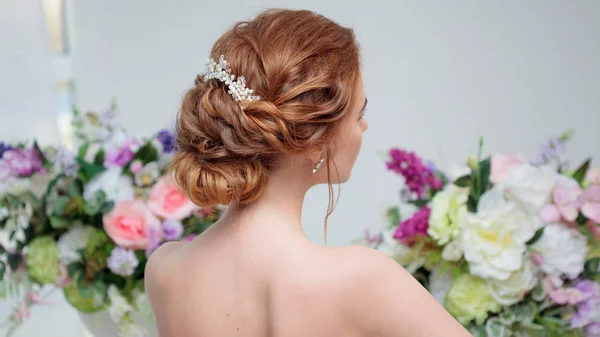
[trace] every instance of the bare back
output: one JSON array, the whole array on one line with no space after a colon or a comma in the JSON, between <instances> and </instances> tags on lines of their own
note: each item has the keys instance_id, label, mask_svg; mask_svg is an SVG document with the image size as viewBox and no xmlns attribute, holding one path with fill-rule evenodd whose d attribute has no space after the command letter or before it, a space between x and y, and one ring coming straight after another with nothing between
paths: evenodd
<instances>
[{"instance_id":1,"label":"bare back","mask_svg":"<svg viewBox=\"0 0 600 337\"><path fill-rule=\"evenodd\" d=\"M340 284L339 270L344 267L334 261L339 249L317 246L300 237L278 237L268 236L259 229L241 234L223 226L210 229L191 243L172 243L162 247L153 255L150 263L151 273L160 276L147 278L147 286L161 336L275 336L279 337L308 336L356 336L350 331L344 313L344 283Z\"/></svg>"}]
</instances>

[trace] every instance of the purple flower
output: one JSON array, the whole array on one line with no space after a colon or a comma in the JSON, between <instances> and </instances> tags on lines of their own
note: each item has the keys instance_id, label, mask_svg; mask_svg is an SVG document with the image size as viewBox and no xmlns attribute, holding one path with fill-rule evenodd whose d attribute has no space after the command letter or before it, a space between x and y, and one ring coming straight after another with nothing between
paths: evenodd
<instances>
[{"instance_id":1,"label":"purple flower","mask_svg":"<svg viewBox=\"0 0 600 337\"><path fill-rule=\"evenodd\" d=\"M162 230L165 240L170 241L176 240L180 239L183 233L183 226L181 222L177 220L170 218L166 219L163 223Z\"/></svg>"},{"instance_id":2,"label":"purple flower","mask_svg":"<svg viewBox=\"0 0 600 337\"><path fill-rule=\"evenodd\" d=\"M406 245L411 246L416 243L419 238L427 237L427 232L429 224L429 217L431 211L429 207L424 207L415 213L412 217L401 222L395 232L393 237Z\"/></svg>"},{"instance_id":3,"label":"purple flower","mask_svg":"<svg viewBox=\"0 0 600 337\"><path fill-rule=\"evenodd\" d=\"M553 160L559 160L559 156L561 152L565 150L565 143L569 136L567 135L563 135L559 137L553 136L548 141L540 145L540 149L538 154L530 162L535 165L542 165L547 163Z\"/></svg>"},{"instance_id":4,"label":"purple flower","mask_svg":"<svg viewBox=\"0 0 600 337\"><path fill-rule=\"evenodd\" d=\"M160 246L162 239L162 233L158 230L154 228L151 228L148 232L148 244L145 251L146 257L147 258L149 258L152 253Z\"/></svg>"},{"instance_id":5,"label":"purple flower","mask_svg":"<svg viewBox=\"0 0 600 337\"><path fill-rule=\"evenodd\" d=\"M365 229L364 234L364 241L370 244L379 244L382 242L383 238L381 233L371 234L370 233L368 229Z\"/></svg>"},{"instance_id":6,"label":"purple flower","mask_svg":"<svg viewBox=\"0 0 600 337\"><path fill-rule=\"evenodd\" d=\"M74 152L63 146L59 146L53 159L55 165L64 173L69 176L73 176L77 174L78 166Z\"/></svg>"},{"instance_id":7,"label":"purple flower","mask_svg":"<svg viewBox=\"0 0 600 337\"><path fill-rule=\"evenodd\" d=\"M34 148L30 148L26 149L13 149L5 151L2 156L3 161L7 164L8 168L12 171L13 175L21 177L27 177L37 172L43 172L42 160L38 151Z\"/></svg>"},{"instance_id":8,"label":"purple flower","mask_svg":"<svg viewBox=\"0 0 600 337\"><path fill-rule=\"evenodd\" d=\"M595 322L586 326L584 330L587 337L600 337L600 322Z\"/></svg>"},{"instance_id":9,"label":"purple flower","mask_svg":"<svg viewBox=\"0 0 600 337\"><path fill-rule=\"evenodd\" d=\"M128 163L135 158L135 152L139 144L135 139L128 139L123 145L123 146L118 148L114 148L108 151L105 157L104 162L104 166L107 167L113 166L124 167Z\"/></svg>"},{"instance_id":10,"label":"purple flower","mask_svg":"<svg viewBox=\"0 0 600 337\"><path fill-rule=\"evenodd\" d=\"M111 254L107 260L108 268L114 273L123 276L127 276L132 275L139 262L135 255L133 250L121 248L122 247L116 247L112 250Z\"/></svg>"},{"instance_id":11,"label":"purple flower","mask_svg":"<svg viewBox=\"0 0 600 337\"><path fill-rule=\"evenodd\" d=\"M577 311L571 321L572 327L577 328L585 327L591 323L596 323L599 316L598 313L600 302L600 285L593 281L589 280L579 280L575 286L576 289L580 291L584 298L577 304Z\"/></svg>"},{"instance_id":12,"label":"purple flower","mask_svg":"<svg viewBox=\"0 0 600 337\"><path fill-rule=\"evenodd\" d=\"M161 143L163 146L163 152L165 153L169 153L175 150L176 143L175 142L175 137L172 133L167 130L163 130L158 133L157 138Z\"/></svg>"},{"instance_id":13,"label":"purple flower","mask_svg":"<svg viewBox=\"0 0 600 337\"><path fill-rule=\"evenodd\" d=\"M431 164L427 167L421 159L412 152L408 152L401 149L392 149L390 152L391 160L386 163L388 169L401 175L405 178L405 182L409 190L417 195L418 198L422 198L425 192L428 188L437 189L442 189L442 182L440 178L436 176L431 168Z\"/></svg>"},{"instance_id":14,"label":"purple flower","mask_svg":"<svg viewBox=\"0 0 600 337\"><path fill-rule=\"evenodd\" d=\"M0 142L0 160L2 157L3 153L7 151L12 149L12 147L8 144L6 144L2 142Z\"/></svg>"}]
</instances>

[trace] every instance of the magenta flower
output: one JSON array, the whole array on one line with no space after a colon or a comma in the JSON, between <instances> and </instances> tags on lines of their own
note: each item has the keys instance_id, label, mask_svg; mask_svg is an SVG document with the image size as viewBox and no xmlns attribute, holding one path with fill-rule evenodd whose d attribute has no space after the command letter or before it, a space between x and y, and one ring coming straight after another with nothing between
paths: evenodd
<instances>
[{"instance_id":1,"label":"magenta flower","mask_svg":"<svg viewBox=\"0 0 600 337\"><path fill-rule=\"evenodd\" d=\"M32 147L28 149L12 149L4 152L2 158L9 170L12 172L14 176L23 177L27 177L39 172L43 172L44 170L41 157L38 151Z\"/></svg>"},{"instance_id":2,"label":"magenta flower","mask_svg":"<svg viewBox=\"0 0 600 337\"><path fill-rule=\"evenodd\" d=\"M135 152L140 144L134 139L128 139L123 145L122 147L112 149L107 152L104 161L104 166L107 167L113 166L124 167L128 163L135 158Z\"/></svg>"},{"instance_id":3,"label":"magenta flower","mask_svg":"<svg viewBox=\"0 0 600 337\"><path fill-rule=\"evenodd\" d=\"M412 217L401 222L395 232L393 237L406 245L411 246L418 241L419 238L427 237L427 232L429 224L429 218L431 211L429 207L424 207L415 213Z\"/></svg>"},{"instance_id":4,"label":"magenta flower","mask_svg":"<svg viewBox=\"0 0 600 337\"><path fill-rule=\"evenodd\" d=\"M401 149L392 149L390 152L391 160L386 163L388 169L401 175L405 178L405 182L410 191L416 194L421 199L427 189L442 189L442 182L440 178L435 175L433 170L430 169L431 164L425 165L422 160L412 152L408 152Z\"/></svg>"}]
</instances>

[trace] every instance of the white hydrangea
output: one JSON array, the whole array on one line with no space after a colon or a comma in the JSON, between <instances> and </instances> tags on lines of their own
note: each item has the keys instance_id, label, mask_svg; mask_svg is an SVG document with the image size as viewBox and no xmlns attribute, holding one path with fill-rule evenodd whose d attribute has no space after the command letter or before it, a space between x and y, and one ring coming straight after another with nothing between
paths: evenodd
<instances>
[{"instance_id":1,"label":"white hydrangea","mask_svg":"<svg viewBox=\"0 0 600 337\"><path fill-rule=\"evenodd\" d=\"M552 190L556 183L556 171L552 168L548 166L540 167L536 167L529 164L522 164L510 172L505 179L504 179L497 185L503 191L506 198L521 206L528 214L537 216L542 207L549 203Z\"/></svg>"},{"instance_id":2,"label":"white hydrangea","mask_svg":"<svg viewBox=\"0 0 600 337\"><path fill-rule=\"evenodd\" d=\"M546 226L540 239L531 246L532 250L542 256L541 270L550 277L555 287L560 287L563 283L562 275L566 275L570 279L575 279L583 272L585 260L588 251L587 242L587 238L577 230L558 223L553 223Z\"/></svg>"},{"instance_id":3,"label":"white hydrangea","mask_svg":"<svg viewBox=\"0 0 600 337\"><path fill-rule=\"evenodd\" d=\"M541 225L538 218L527 214L518 204L505 200L501 190L495 188L483 194L478 205L478 213L468 213L463 223L461 239L463 247L464 256L468 263L472 274L484 278L494 278L500 280L506 280L514 272L522 267L524 253L527 249L526 242L532 238L537 230Z\"/></svg>"},{"instance_id":4,"label":"white hydrangea","mask_svg":"<svg viewBox=\"0 0 600 337\"><path fill-rule=\"evenodd\" d=\"M77 250L85 248L89 239L95 231L94 227L87 226L83 226L80 224L72 226L65 234L61 236L57 243L59 251L59 260L66 264L80 260L80 255Z\"/></svg>"},{"instance_id":5,"label":"white hydrangea","mask_svg":"<svg viewBox=\"0 0 600 337\"><path fill-rule=\"evenodd\" d=\"M122 175L122 168L114 166L109 168L104 172L93 178L89 183L84 186L84 200L91 200L97 191L103 191L106 195L107 200L117 203L134 199L135 196L134 189L131 178L127 176Z\"/></svg>"}]
</instances>

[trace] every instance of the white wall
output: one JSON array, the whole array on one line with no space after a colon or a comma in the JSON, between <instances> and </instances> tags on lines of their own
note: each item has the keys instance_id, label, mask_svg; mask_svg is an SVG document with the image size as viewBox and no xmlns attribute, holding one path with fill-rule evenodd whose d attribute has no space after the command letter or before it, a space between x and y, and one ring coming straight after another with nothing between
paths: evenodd
<instances>
[{"instance_id":1,"label":"white wall","mask_svg":"<svg viewBox=\"0 0 600 337\"><path fill-rule=\"evenodd\" d=\"M202 72L210 47L217 37L235 21L248 18L261 9L269 6L313 9L355 29L362 48L364 63L364 79L369 102L367 117L370 124L351 182L343 186L340 203L330 222L329 240L332 245L347 244L351 239L361 235L364 227L379 226L384 208L395 202L400 179L385 171L383 159L378 153L394 146L409 148L447 168L454 164L459 165L475 150L479 136L485 136L485 151L514 151L534 154L540 141L573 127L578 133L569 146L569 158L579 161L587 156L596 156L596 166L600 165L600 1L505 1L501 2L461 1L278 1L254 1L252 6L241 0L223 2L190 0L164 1L136 0L78 1L75 5L76 37L73 56L77 101L81 109L103 109L113 96L118 99L124 125L137 134L149 134L173 121L183 91L191 85L197 72ZM326 189L320 188L308 194L304 220L308 236L319 243L322 239L322 221L327 202ZM63 329L65 322L39 322L40 329Z\"/></svg>"}]
</instances>

